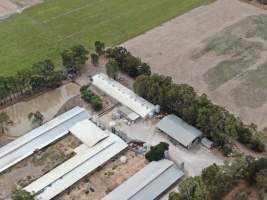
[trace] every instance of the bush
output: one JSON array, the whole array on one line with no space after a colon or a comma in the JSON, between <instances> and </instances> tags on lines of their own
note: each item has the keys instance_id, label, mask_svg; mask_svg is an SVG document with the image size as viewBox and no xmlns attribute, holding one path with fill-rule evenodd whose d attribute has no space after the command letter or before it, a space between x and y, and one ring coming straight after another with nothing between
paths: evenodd
<instances>
[{"instance_id":1,"label":"bush","mask_svg":"<svg viewBox=\"0 0 267 200\"><path fill-rule=\"evenodd\" d=\"M31 195L32 194L24 190L17 190L13 192L11 198L13 200L34 200L33 196Z\"/></svg>"},{"instance_id":2,"label":"bush","mask_svg":"<svg viewBox=\"0 0 267 200\"><path fill-rule=\"evenodd\" d=\"M238 194L236 200L248 200L248 196L247 192L242 192Z\"/></svg>"},{"instance_id":3,"label":"bush","mask_svg":"<svg viewBox=\"0 0 267 200\"><path fill-rule=\"evenodd\" d=\"M158 161L162 159L164 159L165 155L165 150L166 152L169 148L169 144L164 142L160 142L159 144L153 147L154 146L152 146L150 151L145 155L146 158L149 162L154 161Z\"/></svg>"},{"instance_id":4,"label":"bush","mask_svg":"<svg viewBox=\"0 0 267 200\"><path fill-rule=\"evenodd\" d=\"M89 88L89 85L84 85L86 86L82 86L80 89L81 94L81 98L86 102L90 104L95 111L100 111L103 107L102 99L91 91Z\"/></svg>"}]
</instances>

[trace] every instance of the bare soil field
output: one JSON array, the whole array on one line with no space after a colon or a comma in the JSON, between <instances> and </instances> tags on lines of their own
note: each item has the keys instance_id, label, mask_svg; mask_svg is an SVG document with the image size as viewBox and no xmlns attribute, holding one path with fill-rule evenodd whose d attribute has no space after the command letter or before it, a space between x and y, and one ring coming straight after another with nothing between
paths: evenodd
<instances>
[{"instance_id":1,"label":"bare soil field","mask_svg":"<svg viewBox=\"0 0 267 200\"><path fill-rule=\"evenodd\" d=\"M146 161L144 156L134 153L133 151L127 150L127 151L118 156L111 160L105 165L92 174L88 175L54 199L61 200L99 200L118 186L127 179L129 178L146 165ZM124 164L120 162L120 156L127 156L127 163Z\"/></svg>"},{"instance_id":2,"label":"bare soil field","mask_svg":"<svg viewBox=\"0 0 267 200\"><path fill-rule=\"evenodd\" d=\"M250 186L244 182L240 182L232 191L223 198L223 200L235 200L237 199L239 194L243 192L246 192L248 196L248 199L251 200L257 200L258 198L258 192L257 188ZM265 200L267 200L267 196L266 195Z\"/></svg>"},{"instance_id":3,"label":"bare soil field","mask_svg":"<svg viewBox=\"0 0 267 200\"><path fill-rule=\"evenodd\" d=\"M75 148L81 144L80 140L75 137L71 135L67 136L37 153L36 153L20 162L19 163L0 174L0 198L6 199L10 196L12 191L16 189L17 186L24 187L29 184L43 175L68 159L72 156Z\"/></svg>"},{"instance_id":4,"label":"bare soil field","mask_svg":"<svg viewBox=\"0 0 267 200\"><path fill-rule=\"evenodd\" d=\"M32 6L42 2L42 0L1 0L0 3L0 19L3 19L8 17L13 14L22 12L25 9Z\"/></svg>"},{"instance_id":5,"label":"bare soil field","mask_svg":"<svg viewBox=\"0 0 267 200\"><path fill-rule=\"evenodd\" d=\"M150 64L154 72L170 76L178 83L186 83L192 85L200 94L205 93L216 103L225 107L229 110L237 115L247 123L256 123L260 129L264 129L267 125L267 30L267 11L251 5L237 0L218 0L213 3L197 8L160 26L145 33L122 44L134 54L140 57Z\"/></svg>"}]
</instances>

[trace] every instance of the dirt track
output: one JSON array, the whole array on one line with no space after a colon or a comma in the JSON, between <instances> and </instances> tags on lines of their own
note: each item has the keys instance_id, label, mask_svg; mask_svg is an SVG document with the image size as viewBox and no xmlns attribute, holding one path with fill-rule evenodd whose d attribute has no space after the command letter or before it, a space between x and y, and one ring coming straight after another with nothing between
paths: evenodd
<instances>
[{"instance_id":1,"label":"dirt track","mask_svg":"<svg viewBox=\"0 0 267 200\"><path fill-rule=\"evenodd\" d=\"M210 5L200 7L191 11L184 15L176 18L146 33L128 41L122 45L127 47L132 53L140 57L151 65L153 71L159 73L172 76L175 82L180 83L187 83L193 86L200 93L206 93L215 102L226 107L231 111L242 118L245 122L249 123L253 122L257 124L261 129L267 126L267 105L266 101L259 106L256 107L237 104L232 92L242 81L233 79L223 84L215 90L211 90L208 84L203 78L205 74L210 69L228 57L230 56L218 55L214 52L210 52L206 54L199 59L193 59L195 52L204 46L204 41L208 38L213 37L229 26L239 22L253 15L267 14L267 12L251 5L235 0L218 0ZM253 95L251 91L246 97L253 99Z\"/></svg>"}]
</instances>

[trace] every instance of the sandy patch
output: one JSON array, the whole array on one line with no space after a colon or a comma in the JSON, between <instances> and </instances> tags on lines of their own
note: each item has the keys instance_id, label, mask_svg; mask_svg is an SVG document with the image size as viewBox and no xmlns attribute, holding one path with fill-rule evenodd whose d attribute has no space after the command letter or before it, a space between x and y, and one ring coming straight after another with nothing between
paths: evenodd
<instances>
[{"instance_id":1,"label":"sandy patch","mask_svg":"<svg viewBox=\"0 0 267 200\"><path fill-rule=\"evenodd\" d=\"M1 0L0 3L0 19L3 19L8 17L13 14L22 12L25 9L32 6L42 2L42 0Z\"/></svg>"},{"instance_id":2,"label":"sandy patch","mask_svg":"<svg viewBox=\"0 0 267 200\"><path fill-rule=\"evenodd\" d=\"M70 99L80 94L80 87L73 83L69 83L58 88L54 90L49 91L28 101L23 101L13 105L1 110L1 111L5 111L13 122L13 126L8 127L7 136L17 137L23 135L33 128L31 121L28 118L28 113L33 112L40 111L44 116L45 121L51 120L57 113L64 104L66 102Z\"/></svg>"},{"instance_id":3,"label":"sandy patch","mask_svg":"<svg viewBox=\"0 0 267 200\"><path fill-rule=\"evenodd\" d=\"M175 82L180 83L186 83L192 85L200 93L206 93L214 102L224 106L248 123L254 122L261 128L267 127L267 103L262 103L261 106L254 107L243 105L239 105L231 93L232 89L236 87L240 80L236 80L230 73L230 82L223 81L228 84L219 85L217 89L211 89L205 78L205 74L221 62L229 58L229 55L217 55L215 51L204 55L199 59L194 59L195 52L205 46L205 41L209 38L213 37L221 32L226 28L247 18L254 15L266 14L266 11L237 0L218 0L211 4L197 8L158 27L142 35L130 40L123 44L134 54L140 57L151 65L153 71L159 73L172 76ZM223 71L217 70L217 72L229 74L229 70ZM262 47L258 47L258 52ZM253 94L251 94L250 98L253 98ZM246 68L250 69L251 65ZM244 47L242 42L241 46Z\"/></svg>"},{"instance_id":4,"label":"sandy patch","mask_svg":"<svg viewBox=\"0 0 267 200\"><path fill-rule=\"evenodd\" d=\"M99 200L105 196L108 193L114 189L127 179L129 178L146 165L146 161L144 156L136 154L132 151L128 150L122 154L111 160L105 165L101 168L92 174L85 177L63 193L54 199L63 200ZM123 155L127 157L128 162L124 164L120 162L119 158Z\"/></svg>"},{"instance_id":5,"label":"sandy patch","mask_svg":"<svg viewBox=\"0 0 267 200\"><path fill-rule=\"evenodd\" d=\"M0 174L0 198L6 199L10 196L12 191L15 190L17 185L24 187L29 184L43 175L68 159L73 155L73 150L81 144L79 140L71 135L69 135L55 143L50 145L46 148L37 153L36 153L20 162L7 170Z\"/></svg>"}]
</instances>

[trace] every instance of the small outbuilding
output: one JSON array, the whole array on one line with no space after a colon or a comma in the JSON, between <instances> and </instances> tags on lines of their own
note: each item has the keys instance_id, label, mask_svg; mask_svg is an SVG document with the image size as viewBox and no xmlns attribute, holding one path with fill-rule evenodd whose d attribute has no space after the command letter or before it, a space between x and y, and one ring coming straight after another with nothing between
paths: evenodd
<instances>
[{"instance_id":1,"label":"small outbuilding","mask_svg":"<svg viewBox=\"0 0 267 200\"><path fill-rule=\"evenodd\" d=\"M120 116L121 117L122 117L128 120L129 121L133 122L137 121L140 117L140 116L127 107L126 106L122 106L118 108L117 111L117 112Z\"/></svg>"},{"instance_id":2,"label":"small outbuilding","mask_svg":"<svg viewBox=\"0 0 267 200\"><path fill-rule=\"evenodd\" d=\"M201 144L205 147L209 149L211 149L213 146L213 142L207 138L205 137L201 139Z\"/></svg>"},{"instance_id":3,"label":"small outbuilding","mask_svg":"<svg viewBox=\"0 0 267 200\"><path fill-rule=\"evenodd\" d=\"M87 120L83 120L83 121L77 123L72 127L70 128L70 132L76 137L80 139L83 143L89 147L89 148L92 147L102 140L108 137L109 136L108 133L102 130L98 127L91 121Z\"/></svg>"},{"instance_id":4,"label":"small outbuilding","mask_svg":"<svg viewBox=\"0 0 267 200\"><path fill-rule=\"evenodd\" d=\"M202 135L202 132L194 127L188 124L181 119L175 115L171 114L166 116L156 124L157 128L165 133L183 146L189 149L195 141L199 139Z\"/></svg>"}]
</instances>

